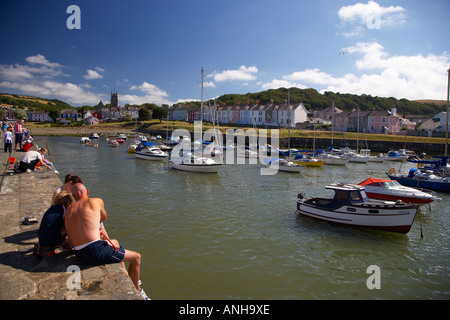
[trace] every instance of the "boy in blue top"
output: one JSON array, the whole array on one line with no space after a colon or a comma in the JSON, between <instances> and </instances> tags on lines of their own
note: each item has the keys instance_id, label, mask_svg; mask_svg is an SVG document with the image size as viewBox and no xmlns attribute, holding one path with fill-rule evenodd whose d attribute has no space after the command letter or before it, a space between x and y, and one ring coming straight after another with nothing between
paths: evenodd
<instances>
[{"instance_id":1,"label":"boy in blue top","mask_svg":"<svg viewBox=\"0 0 450 320\"><path fill-rule=\"evenodd\" d=\"M54 248L62 245L66 237L64 225L64 218L65 210L73 203L73 199L71 193L67 191L62 191L56 196L55 200L55 204L50 207L44 214L38 231L39 241L39 246L44 247Z\"/></svg>"}]
</instances>

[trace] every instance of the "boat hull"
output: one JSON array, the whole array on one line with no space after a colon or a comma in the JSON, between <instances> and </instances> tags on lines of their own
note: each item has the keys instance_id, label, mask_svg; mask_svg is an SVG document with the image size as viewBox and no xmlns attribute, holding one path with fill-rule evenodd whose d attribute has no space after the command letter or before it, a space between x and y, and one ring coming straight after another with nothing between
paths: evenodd
<instances>
[{"instance_id":1,"label":"boat hull","mask_svg":"<svg viewBox=\"0 0 450 320\"><path fill-rule=\"evenodd\" d=\"M307 203L302 201L297 203L297 213L306 216L316 219L338 224L371 229L387 231L405 234L409 232L417 212L417 206L413 205L406 205L400 208L387 206L386 207L366 205L362 206L345 205L331 210L327 210Z\"/></svg>"},{"instance_id":2,"label":"boat hull","mask_svg":"<svg viewBox=\"0 0 450 320\"><path fill-rule=\"evenodd\" d=\"M171 161L170 162L172 167L175 169L183 171L195 172L204 173L218 173L218 172L222 165L222 164L215 163L217 164L199 164L191 163L193 164L178 163Z\"/></svg>"},{"instance_id":3,"label":"boat hull","mask_svg":"<svg viewBox=\"0 0 450 320\"><path fill-rule=\"evenodd\" d=\"M349 161L349 159L345 159L329 158L320 158L320 162L321 161L325 162L326 165L346 165Z\"/></svg>"},{"instance_id":4,"label":"boat hull","mask_svg":"<svg viewBox=\"0 0 450 320\"><path fill-rule=\"evenodd\" d=\"M134 151L134 153L135 157L140 159L156 161L158 160L162 160L166 159L167 156L165 155L160 155L148 153L138 152L140 151Z\"/></svg>"},{"instance_id":5,"label":"boat hull","mask_svg":"<svg viewBox=\"0 0 450 320\"><path fill-rule=\"evenodd\" d=\"M323 166L325 162L321 161L301 161L295 160L297 161L293 161L294 163L305 166L312 167L319 167Z\"/></svg>"},{"instance_id":6,"label":"boat hull","mask_svg":"<svg viewBox=\"0 0 450 320\"><path fill-rule=\"evenodd\" d=\"M428 198L410 197L398 195L376 193L370 192L366 190L366 192L369 197L370 198L375 199L386 200L395 201L400 200L404 202L412 203L425 204L432 202L435 199L431 198Z\"/></svg>"},{"instance_id":7,"label":"boat hull","mask_svg":"<svg viewBox=\"0 0 450 320\"><path fill-rule=\"evenodd\" d=\"M291 172L293 172L298 173L302 171L303 167L301 166L287 166L279 165L278 167L278 171Z\"/></svg>"}]
</instances>

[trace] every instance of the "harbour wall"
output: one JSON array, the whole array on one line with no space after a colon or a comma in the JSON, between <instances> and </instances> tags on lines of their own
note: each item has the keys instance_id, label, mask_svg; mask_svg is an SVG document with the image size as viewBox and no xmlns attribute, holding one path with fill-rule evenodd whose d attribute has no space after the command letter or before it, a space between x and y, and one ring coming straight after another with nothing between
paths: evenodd
<instances>
[{"instance_id":1,"label":"harbour wall","mask_svg":"<svg viewBox=\"0 0 450 320\"><path fill-rule=\"evenodd\" d=\"M33 255L34 244L38 242L37 232L44 213L51 206L51 200L54 190L63 184L55 173L49 170L27 173L14 173L14 164L9 163L9 156L19 161L24 152L13 151L11 155L0 150L0 300L141 300L141 296L120 264L93 266L82 264L72 252L62 252L56 255L38 258ZM38 223L29 225L22 223L27 216L37 217Z\"/></svg>"}]
</instances>

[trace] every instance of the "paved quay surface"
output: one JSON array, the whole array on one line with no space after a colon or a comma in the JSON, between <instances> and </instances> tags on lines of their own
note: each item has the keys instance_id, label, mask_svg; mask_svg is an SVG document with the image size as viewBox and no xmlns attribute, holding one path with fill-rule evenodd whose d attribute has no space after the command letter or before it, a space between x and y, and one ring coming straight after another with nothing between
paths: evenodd
<instances>
[{"instance_id":1,"label":"paved quay surface","mask_svg":"<svg viewBox=\"0 0 450 320\"><path fill-rule=\"evenodd\" d=\"M34 244L38 242L37 232L43 215L50 206L54 190L63 184L53 171L47 170L29 173L14 173L14 165L8 163L9 153L4 153L2 140L0 152L0 300L142 300L141 296L120 264L104 265L95 267L81 264L72 252L63 252L51 257L36 258L33 254ZM31 225L23 225L24 217L32 216L38 219L38 223ZM24 152L12 151L11 157L19 161Z\"/></svg>"}]
</instances>

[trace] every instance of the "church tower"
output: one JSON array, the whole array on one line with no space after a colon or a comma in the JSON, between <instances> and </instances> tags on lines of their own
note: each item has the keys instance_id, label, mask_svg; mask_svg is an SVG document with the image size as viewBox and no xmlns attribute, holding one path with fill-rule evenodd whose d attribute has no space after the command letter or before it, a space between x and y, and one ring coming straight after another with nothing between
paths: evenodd
<instances>
[{"instance_id":1,"label":"church tower","mask_svg":"<svg viewBox=\"0 0 450 320\"><path fill-rule=\"evenodd\" d=\"M110 106L111 108L115 107L117 108L119 107L118 102L118 93L117 89L114 93L114 91L111 91L111 95Z\"/></svg>"}]
</instances>

